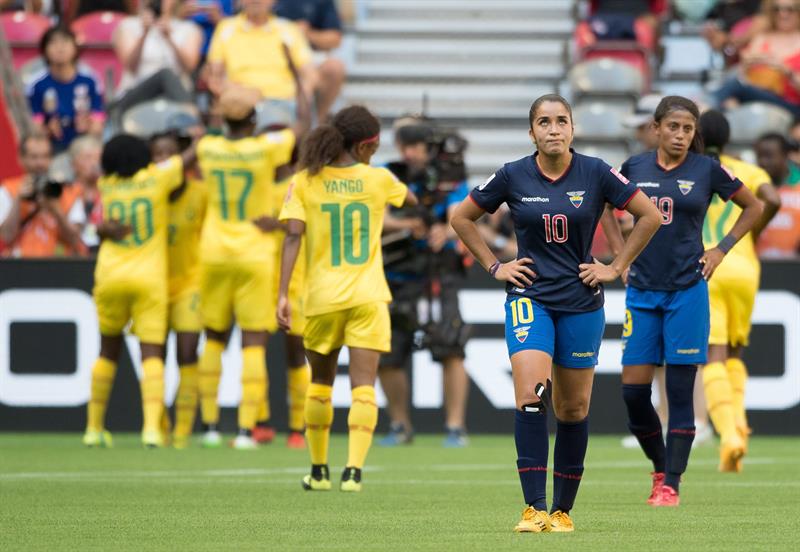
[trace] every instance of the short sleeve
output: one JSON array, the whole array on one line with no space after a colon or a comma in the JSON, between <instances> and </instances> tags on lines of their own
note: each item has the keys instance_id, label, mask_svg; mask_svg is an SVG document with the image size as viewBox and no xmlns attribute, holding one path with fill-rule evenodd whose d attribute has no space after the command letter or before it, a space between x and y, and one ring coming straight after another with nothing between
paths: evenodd
<instances>
[{"instance_id":1,"label":"short sleeve","mask_svg":"<svg viewBox=\"0 0 800 552\"><path fill-rule=\"evenodd\" d=\"M298 220L305 222L306 220L305 200L304 196L306 179L303 175L295 175L289 185L284 202L279 215L279 220L284 221L291 219Z\"/></svg>"},{"instance_id":2,"label":"short sleeve","mask_svg":"<svg viewBox=\"0 0 800 552\"><path fill-rule=\"evenodd\" d=\"M508 192L508 180L505 170L501 168L492 175L482 184L473 189L468 196L482 209L490 213L494 213L500 205L507 200Z\"/></svg>"},{"instance_id":3,"label":"short sleeve","mask_svg":"<svg viewBox=\"0 0 800 552\"><path fill-rule=\"evenodd\" d=\"M324 0L317 5L317 9L310 22L312 28L320 30L342 30L342 24L336 7L333 0Z\"/></svg>"},{"instance_id":4,"label":"short sleeve","mask_svg":"<svg viewBox=\"0 0 800 552\"><path fill-rule=\"evenodd\" d=\"M726 201L732 197L735 193L739 191L743 184L731 171L720 164L716 162L712 161L710 178L712 191L718 194L722 199Z\"/></svg>"},{"instance_id":5,"label":"short sleeve","mask_svg":"<svg viewBox=\"0 0 800 552\"><path fill-rule=\"evenodd\" d=\"M98 90L97 82L93 78L89 78L88 81L89 87L89 91L91 106L91 111L94 113L104 113L103 104L103 100Z\"/></svg>"},{"instance_id":6,"label":"short sleeve","mask_svg":"<svg viewBox=\"0 0 800 552\"><path fill-rule=\"evenodd\" d=\"M162 183L170 192L176 189L182 185L184 180L184 170L182 157L175 155L153 166L160 183Z\"/></svg>"},{"instance_id":7,"label":"short sleeve","mask_svg":"<svg viewBox=\"0 0 800 552\"><path fill-rule=\"evenodd\" d=\"M629 166L629 160L626 160L622 165L619 170L620 174L627 179L629 179L630 172L629 171L630 167Z\"/></svg>"},{"instance_id":8,"label":"short sleeve","mask_svg":"<svg viewBox=\"0 0 800 552\"><path fill-rule=\"evenodd\" d=\"M469 194L469 189L468 182L465 180L456 185L458 186L448 194L446 204L446 208L448 209L454 205L460 204Z\"/></svg>"},{"instance_id":9,"label":"short sleeve","mask_svg":"<svg viewBox=\"0 0 800 552\"><path fill-rule=\"evenodd\" d=\"M225 61L225 49L224 45L225 41L224 35L228 33L229 20L225 19L217 26L211 38L207 56L208 62L212 63Z\"/></svg>"},{"instance_id":10,"label":"short sleeve","mask_svg":"<svg viewBox=\"0 0 800 552\"><path fill-rule=\"evenodd\" d=\"M386 197L386 202L395 207L402 207L406 200L408 187L403 183L392 173L387 169L381 169L381 171L385 173L387 194Z\"/></svg>"},{"instance_id":11,"label":"short sleeve","mask_svg":"<svg viewBox=\"0 0 800 552\"><path fill-rule=\"evenodd\" d=\"M280 131L265 133L262 138L266 143L269 153L270 158L274 166L278 167L291 162L292 154L296 141L295 133L290 129L285 129Z\"/></svg>"},{"instance_id":12,"label":"short sleeve","mask_svg":"<svg viewBox=\"0 0 800 552\"><path fill-rule=\"evenodd\" d=\"M618 209L624 209L632 198L638 191L637 187L630 184L630 181L619 171L600 161L599 163L600 183L606 202L612 204Z\"/></svg>"},{"instance_id":13,"label":"short sleeve","mask_svg":"<svg viewBox=\"0 0 800 552\"><path fill-rule=\"evenodd\" d=\"M291 25L291 42L287 45L293 62L298 69L302 68L311 62L312 56L312 52L309 43L297 25L293 23Z\"/></svg>"}]
</instances>

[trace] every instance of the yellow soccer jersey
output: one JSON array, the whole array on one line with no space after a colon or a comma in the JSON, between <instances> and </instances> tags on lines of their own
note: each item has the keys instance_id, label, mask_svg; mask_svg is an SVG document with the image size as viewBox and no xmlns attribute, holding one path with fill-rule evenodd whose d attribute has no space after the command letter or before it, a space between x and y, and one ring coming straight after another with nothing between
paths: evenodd
<instances>
[{"instance_id":1,"label":"yellow soccer jersey","mask_svg":"<svg viewBox=\"0 0 800 552\"><path fill-rule=\"evenodd\" d=\"M703 228L703 241L706 248L714 247L729 233L741 212L741 208L731 201L725 202L715 194L708 209ZM771 181L767 173L762 169L754 165L724 155L720 157L722 165L730 170L755 195L760 186ZM749 232L736 245L728 254L718 270L724 270L728 267L735 269L750 267L758 269L759 263L752 236Z\"/></svg>"},{"instance_id":2,"label":"yellow soccer jersey","mask_svg":"<svg viewBox=\"0 0 800 552\"><path fill-rule=\"evenodd\" d=\"M273 215L273 190L275 169L289 161L295 144L295 135L290 129L278 132L234 140L219 136L206 136L198 143L198 159L206 183L208 195L208 207L201 237L201 261L205 263L223 263L233 260L241 262L266 262L270 260L274 249L274 239L257 228L252 221L260 217Z\"/></svg>"},{"instance_id":3,"label":"yellow soccer jersey","mask_svg":"<svg viewBox=\"0 0 800 552\"><path fill-rule=\"evenodd\" d=\"M202 226L206 208L207 197L205 183L200 180L188 178L185 188L179 198L169 204L168 251L170 292L171 296L187 285L199 286L199 245Z\"/></svg>"},{"instance_id":4,"label":"yellow soccer jersey","mask_svg":"<svg viewBox=\"0 0 800 552\"><path fill-rule=\"evenodd\" d=\"M167 269L168 201L170 192L179 187L183 181L183 164L180 157L174 156L158 164L152 164L129 178L123 178L115 175L102 177L98 184L102 199L104 220L113 219L132 226L132 232L120 241L104 240L99 251L95 274L96 281L119 281L152 282L158 286L166 283Z\"/></svg>"},{"instance_id":5,"label":"yellow soccer jersey","mask_svg":"<svg viewBox=\"0 0 800 552\"><path fill-rule=\"evenodd\" d=\"M349 167L326 167L311 178L305 170L295 175L280 215L281 220L295 219L305 221L306 257L306 280L305 315L309 317L350 308L376 301L391 302L391 296L384 275L381 247L381 236L386 205L402 206L408 189L386 169L357 164Z\"/></svg>"}]
</instances>

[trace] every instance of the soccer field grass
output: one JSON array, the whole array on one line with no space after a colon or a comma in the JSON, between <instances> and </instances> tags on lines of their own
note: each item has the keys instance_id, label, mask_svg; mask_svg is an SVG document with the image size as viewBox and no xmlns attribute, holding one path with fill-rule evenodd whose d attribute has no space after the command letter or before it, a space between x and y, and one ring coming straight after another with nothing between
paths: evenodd
<instances>
[{"instance_id":1,"label":"soccer field grass","mask_svg":"<svg viewBox=\"0 0 800 552\"><path fill-rule=\"evenodd\" d=\"M492 550L794 550L800 536L800 470L797 458L799 438L754 438L744 474L719 474L716 470L716 446L708 445L695 450L682 486L682 506L677 509L655 509L644 504L649 490L648 468L639 450L624 450L616 437L592 437L577 505L572 515L577 529L573 534L513 534L523 506L516 473L513 441L510 436L474 436L468 449L442 449L440 436L422 436L411 446L394 449L372 447L361 494L303 492L299 480L307 471L307 452L286 449L282 439L257 451L209 450L142 450L135 435L117 435L113 450L88 450L81 447L79 435L0 434L0 550ZM346 454L346 438L338 436L332 440L331 467L336 483Z\"/></svg>"}]
</instances>

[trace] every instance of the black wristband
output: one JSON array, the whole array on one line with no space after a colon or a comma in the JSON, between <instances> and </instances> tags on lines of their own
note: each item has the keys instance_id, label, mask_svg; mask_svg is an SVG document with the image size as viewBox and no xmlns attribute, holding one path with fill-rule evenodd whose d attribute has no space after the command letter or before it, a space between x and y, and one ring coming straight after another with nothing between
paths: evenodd
<instances>
[{"instance_id":1,"label":"black wristband","mask_svg":"<svg viewBox=\"0 0 800 552\"><path fill-rule=\"evenodd\" d=\"M738 240L731 234L728 234L718 243L717 248L721 250L722 252L726 254L734 247Z\"/></svg>"}]
</instances>

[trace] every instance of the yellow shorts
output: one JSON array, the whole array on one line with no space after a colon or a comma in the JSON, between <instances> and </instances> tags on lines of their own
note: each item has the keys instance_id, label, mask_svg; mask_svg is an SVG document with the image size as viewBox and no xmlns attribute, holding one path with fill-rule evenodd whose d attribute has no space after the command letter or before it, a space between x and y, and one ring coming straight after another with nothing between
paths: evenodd
<instances>
[{"instance_id":1,"label":"yellow shorts","mask_svg":"<svg viewBox=\"0 0 800 552\"><path fill-rule=\"evenodd\" d=\"M95 285L93 292L101 335L116 336L122 333L129 321L133 322L131 331L144 343L153 344L164 344L167 332L168 294L166 283L153 285L153 282L107 282L102 280Z\"/></svg>"},{"instance_id":2,"label":"yellow shorts","mask_svg":"<svg viewBox=\"0 0 800 552\"><path fill-rule=\"evenodd\" d=\"M748 345L751 326L751 318L758 287L758 273L749 273L729 276L715 273L709 281L709 296L711 320L709 341L710 345L723 345L744 346Z\"/></svg>"},{"instance_id":3,"label":"yellow shorts","mask_svg":"<svg viewBox=\"0 0 800 552\"><path fill-rule=\"evenodd\" d=\"M201 332L203 328L203 323L200 310L200 290L198 285L188 285L184 288L176 291L170 294L169 303L169 325L170 329L176 332L197 333Z\"/></svg>"},{"instance_id":4,"label":"yellow shorts","mask_svg":"<svg viewBox=\"0 0 800 552\"><path fill-rule=\"evenodd\" d=\"M242 330L274 332L277 328L273 294L272 272L265 264L252 262L242 263L231 262L224 264L203 264L201 274L201 312L204 326L218 332L226 332L235 321Z\"/></svg>"},{"instance_id":5,"label":"yellow shorts","mask_svg":"<svg viewBox=\"0 0 800 552\"><path fill-rule=\"evenodd\" d=\"M305 260L304 241L303 241L291 279L289 289L289 297L291 308L292 325L288 334L302 337L306 323L306 319L304 315L303 303L305 280ZM273 312L277 310L277 303L280 280L280 269L282 246L283 240L280 239L275 250L273 292L274 303L271 308Z\"/></svg>"},{"instance_id":6,"label":"yellow shorts","mask_svg":"<svg viewBox=\"0 0 800 552\"><path fill-rule=\"evenodd\" d=\"M327 354L345 345L349 347L355 347L387 352L391 351L391 329L388 305L383 302L372 302L341 311L337 311L320 315L308 317L304 335L304 348L323 354Z\"/></svg>"}]
</instances>

